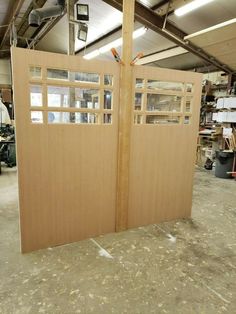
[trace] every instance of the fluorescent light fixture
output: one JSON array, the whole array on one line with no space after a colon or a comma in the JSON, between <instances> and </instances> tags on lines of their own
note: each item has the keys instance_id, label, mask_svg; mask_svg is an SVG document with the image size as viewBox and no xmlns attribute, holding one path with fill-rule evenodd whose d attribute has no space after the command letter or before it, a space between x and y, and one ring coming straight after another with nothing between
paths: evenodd
<instances>
[{"instance_id":1,"label":"fluorescent light fixture","mask_svg":"<svg viewBox=\"0 0 236 314\"><path fill-rule=\"evenodd\" d=\"M165 59L175 56L181 55L187 53L188 51L181 47L175 47L167 50L158 52L148 56L144 57L140 59L136 62L137 65L141 65L150 63Z\"/></svg>"},{"instance_id":2,"label":"fluorescent light fixture","mask_svg":"<svg viewBox=\"0 0 236 314\"><path fill-rule=\"evenodd\" d=\"M94 58L100 54L99 50L97 49L83 56L83 58L87 59L88 60L92 59L93 58Z\"/></svg>"},{"instance_id":3,"label":"fluorescent light fixture","mask_svg":"<svg viewBox=\"0 0 236 314\"><path fill-rule=\"evenodd\" d=\"M88 60L94 58L100 54L102 54L108 52L112 48L116 48L122 46L122 38L119 38L107 44L102 47L91 52L83 56L83 58L88 59ZM133 39L140 37L146 33L147 29L148 28L142 27L133 32Z\"/></svg>"},{"instance_id":4,"label":"fluorescent light fixture","mask_svg":"<svg viewBox=\"0 0 236 314\"><path fill-rule=\"evenodd\" d=\"M180 16L182 16L194 10L211 2L215 0L195 0L179 8L174 11L175 15Z\"/></svg>"},{"instance_id":5,"label":"fluorescent light fixture","mask_svg":"<svg viewBox=\"0 0 236 314\"><path fill-rule=\"evenodd\" d=\"M140 28L134 31L133 34L133 39L135 39L139 37L140 37L146 33L147 29L148 28L143 27L141 28Z\"/></svg>"},{"instance_id":6,"label":"fluorescent light fixture","mask_svg":"<svg viewBox=\"0 0 236 314\"><path fill-rule=\"evenodd\" d=\"M191 34L184 37L184 40L187 40L193 38L197 36L202 35L208 32L211 32L217 30L221 28L224 28L232 24L236 24L236 18L229 20L215 25L210 27L197 32Z\"/></svg>"}]
</instances>

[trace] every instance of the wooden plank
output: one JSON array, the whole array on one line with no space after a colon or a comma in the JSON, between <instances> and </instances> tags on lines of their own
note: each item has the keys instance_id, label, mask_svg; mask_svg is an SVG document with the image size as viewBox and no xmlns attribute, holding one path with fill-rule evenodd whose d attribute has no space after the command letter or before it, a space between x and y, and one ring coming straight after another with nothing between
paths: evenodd
<instances>
[{"instance_id":1,"label":"wooden plank","mask_svg":"<svg viewBox=\"0 0 236 314\"><path fill-rule=\"evenodd\" d=\"M21 238L22 252L27 252L38 249L72 242L106 233L115 231L116 180L117 160L117 145L119 82L119 66L113 62L86 61L77 56L71 56L14 48L12 49L14 97L16 116L16 132L18 167ZM44 72L46 68L69 68L74 71L100 73L103 78L104 73L112 74L114 79L113 102L113 123L109 125L87 125L65 124L50 125L46 123L35 125L30 123L30 107L28 102L29 96L29 65L43 66ZM46 84L47 80L44 75L42 82Z\"/></svg>"},{"instance_id":2,"label":"wooden plank","mask_svg":"<svg viewBox=\"0 0 236 314\"><path fill-rule=\"evenodd\" d=\"M194 73L149 67L140 67L136 66L134 70L134 77L146 79L155 79L163 81L194 83L193 104L191 122L189 125L180 124L176 125L150 124L132 125L130 167L129 196L129 206L128 227L131 228L179 218L191 217L192 192L193 176L195 163L199 115L201 88L201 81L202 75ZM158 115L159 111L155 113Z\"/></svg>"},{"instance_id":3,"label":"wooden plank","mask_svg":"<svg viewBox=\"0 0 236 314\"><path fill-rule=\"evenodd\" d=\"M219 56L218 59L222 62L229 65L232 68L236 70L236 61L235 56L236 50L235 52L227 53L224 55Z\"/></svg>"},{"instance_id":4,"label":"wooden plank","mask_svg":"<svg viewBox=\"0 0 236 314\"><path fill-rule=\"evenodd\" d=\"M118 161L117 184L116 222L116 231L121 231L127 229L128 208L129 194L129 180L130 140L131 122L132 108L131 110L133 80L132 69L133 68L130 64L132 57L132 44L133 40L132 36L133 32L134 16L134 0L123 0L123 15L122 36L123 40L122 57L124 64L121 68L120 77L120 96L119 119L119 128L118 132L119 136L118 143Z\"/></svg>"},{"instance_id":5,"label":"wooden plank","mask_svg":"<svg viewBox=\"0 0 236 314\"><path fill-rule=\"evenodd\" d=\"M185 40L189 40L193 43L200 47L205 47L209 45L211 45L235 38L236 28L236 18L233 19L213 26L209 28L203 30L184 37Z\"/></svg>"},{"instance_id":6,"label":"wooden plank","mask_svg":"<svg viewBox=\"0 0 236 314\"><path fill-rule=\"evenodd\" d=\"M219 43L211 45L206 46L204 49L209 53L217 57L223 55L227 53L235 53L236 49L236 36L235 38L228 40L223 40Z\"/></svg>"}]
</instances>

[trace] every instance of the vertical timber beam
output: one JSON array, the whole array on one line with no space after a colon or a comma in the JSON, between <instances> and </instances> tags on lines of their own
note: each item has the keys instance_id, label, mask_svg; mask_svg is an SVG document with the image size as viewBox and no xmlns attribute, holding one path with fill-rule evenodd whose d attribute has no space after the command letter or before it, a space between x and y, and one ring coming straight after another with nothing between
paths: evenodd
<instances>
[{"instance_id":1,"label":"vertical timber beam","mask_svg":"<svg viewBox=\"0 0 236 314\"><path fill-rule=\"evenodd\" d=\"M70 21L74 20L74 1L72 0L67 0L67 12L68 16L69 30L69 37L68 50L68 54L70 55L74 55L75 53L75 27L74 23L70 22Z\"/></svg>"},{"instance_id":2,"label":"vertical timber beam","mask_svg":"<svg viewBox=\"0 0 236 314\"><path fill-rule=\"evenodd\" d=\"M132 112L133 104L132 106L133 72L130 63L132 59L132 50L133 37L132 39L134 20L134 10L135 0L123 0L123 15L122 36L123 40L122 55L122 59L125 65L121 65L120 82L120 104L119 110L118 153L117 189L116 212L116 231L126 230L128 225L128 215L129 193L129 174L131 131Z\"/></svg>"},{"instance_id":3,"label":"vertical timber beam","mask_svg":"<svg viewBox=\"0 0 236 314\"><path fill-rule=\"evenodd\" d=\"M74 20L74 0L67 0L67 12L68 18L69 34L68 51L68 55L75 55L75 24L70 21ZM69 97L70 107L75 107L75 88L71 87L69 89ZM69 75L69 80L72 82L74 82L75 77L73 72L72 74L70 70ZM72 122L72 124L75 120L75 113L71 112L70 113L70 122Z\"/></svg>"}]
</instances>

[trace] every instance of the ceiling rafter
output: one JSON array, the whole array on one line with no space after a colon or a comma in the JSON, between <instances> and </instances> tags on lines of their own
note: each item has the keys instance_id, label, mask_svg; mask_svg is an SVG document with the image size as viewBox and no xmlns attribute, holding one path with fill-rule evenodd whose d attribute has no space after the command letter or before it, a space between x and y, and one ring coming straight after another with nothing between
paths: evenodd
<instances>
[{"instance_id":1,"label":"ceiling rafter","mask_svg":"<svg viewBox=\"0 0 236 314\"><path fill-rule=\"evenodd\" d=\"M11 13L7 23L5 24L8 24L8 27L7 27L0 44L0 50L3 47L8 37L9 31L10 33L11 26L15 19L18 15L25 0L17 0L14 5L13 8L12 13Z\"/></svg>"},{"instance_id":2,"label":"ceiling rafter","mask_svg":"<svg viewBox=\"0 0 236 314\"><path fill-rule=\"evenodd\" d=\"M199 57L207 62L207 63L212 64L222 71L230 73L235 72L230 68L223 64L212 56L208 54L203 50L196 46L188 42L184 42L184 38L187 34L178 28L167 20L165 25L165 29L163 29L165 18L159 15L151 9L147 7L136 1L135 4L135 20L136 20L145 26L151 29L161 35L167 39L184 48L188 51ZM118 10L122 11L122 0L102 0L106 3L112 6Z\"/></svg>"},{"instance_id":3,"label":"ceiling rafter","mask_svg":"<svg viewBox=\"0 0 236 314\"><path fill-rule=\"evenodd\" d=\"M86 49L87 49L92 46L106 38L119 31L122 29L122 25L119 26L112 30L102 36L98 38L92 42L90 44L86 45ZM171 0L162 0L160 3L155 5L151 7L152 10L156 10L162 7L166 4ZM84 47L76 51L76 55L84 50Z\"/></svg>"}]
</instances>

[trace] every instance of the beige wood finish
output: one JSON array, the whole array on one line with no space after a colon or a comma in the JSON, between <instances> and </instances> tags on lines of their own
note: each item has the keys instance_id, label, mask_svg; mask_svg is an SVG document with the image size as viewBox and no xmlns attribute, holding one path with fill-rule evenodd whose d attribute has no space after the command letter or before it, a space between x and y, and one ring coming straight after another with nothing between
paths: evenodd
<instances>
[{"instance_id":1,"label":"beige wood finish","mask_svg":"<svg viewBox=\"0 0 236 314\"><path fill-rule=\"evenodd\" d=\"M132 72L133 68L130 64L132 57L132 45L133 41L132 36L133 33L134 9L135 0L123 0L123 13L122 36L123 40L122 55L122 60L125 64L121 66L120 87L120 95L119 118L119 127L118 150L118 160L117 183L117 198L116 221L116 231L127 230L128 216L129 188L130 145L130 140L132 109L130 105L132 102L132 86L133 88L132 79L133 75Z\"/></svg>"},{"instance_id":2,"label":"beige wood finish","mask_svg":"<svg viewBox=\"0 0 236 314\"><path fill-rule=\"evenodd\" d=\"M173 219L187 217L191 216L192 190L193 178L197 139L199 116L201 88L201 74L148 67L134 66L134 78L143 78L144 80L151 79L165 81L194 83L194 93L176 92L180 96L192 95L193 99L190 124L186 125L183 124L184 109L179 113L174 114L181 116L181 123L177 125L147 124L138 124L132 126L129 188L129 205L128 226L129 228L156 223ZM145 88L138 91L145 94L148 90ZM149 112L149 114L160 114L160 112ZM171 94L166 91L162 94Z\"/></svg>"},{"instance_id":3,"label":"beige wood finish","mask_svg":"<svg viewBox=\"0 0 236 314\"><path fill-rule=\"evenodd\" d=\"M132 98L129 108L122 107L119 112L119 89L120 69L117 63L109 62L88 61L76 56L68 56L16 48L12 48L14 95L16 118L16 127L21 235L22 253L71 242L106 233L124 229L184 217L189 217L191 213L192 187L198 125L201 89L201 74L139 66L134 66L131 81L132 85L130 93ZM99 93L100 97L100 108L92 109L71 107L62 108L48 107L46 89L48 85L67 87L83 87L92 89L97 88L94 97ZM97 124L51 124L48 120L48 111L79 112L97 113L100 117ZM46 68L62 69L82 72L99 73L101 77L100 84L50 79L46 77ZM147 93L158 95L181 96L181 109L176 111L147 111ZM42 84L43 96L43 107L30 107L30 99L29 90L30 84ZM154 89L146 83L148 79L166 82L181 82L185 89L168 91ZM166 124L146 124L146 117L155 115L172 117ZM113 109L103 109L104 101L104 90L113 90ZM35 124L31 122L30 113L33 109L43 111L44 123ZM37 66L42 68L42 78L29 78L29 66ZM134 107L134 92L141 92L144 96L141 111ZM129 138L123 138L122 149L118 155L118 120L119 114L121 120L119 124L119 133ZM113 74L113 86L108 86L103 84L103 74ZM112 124L104 124L100 118L105 113L112 113ZM120 187L120 204L117 197L117 179L122 174L122 181ZM192 100L191 111L187 110L185 103L188 98ZM144 80L144 86L134 85L137 77ZM136 114L142 115L141 124L134 124ZM187 91L187 83L193 84L193 91ZM123 163L122 172L117 168L118 158L119 164ZM179 124L167 124L172 122L179 118ZM190 124L184 124L186 116ZM130 115L132 115L130 135ZM126 194L122 189L127 186ZM125 201L128 195L128 207Z\"/></svg>"},{"instance_id":4,"label":"beige wood finish","mask_svg":"<svg viewBox=\"0 0 236 314\"><path fill-rule=\"evenodd\" d=\"M235 59L236 51L236 18L231 20L223 23L218 24L214 26L199 32L186 36L184 40L189 40L193 43L199 47L203 49L221 62L227 65L236 71L236 63Z\"/></svg>"},{"instance_id":5,"label":"beige wood finish","mask_svg":"<svg viewBox=\"0 0 236 314\"><path fill-rule=\"evenodd\" d=\"M77 56L68 56L16 48L12 48L14 91L14 98L16 117L16 131L19 185L19 197L22 253L38 249L67 243L102 234L115 231L116 176L117 166L117 134L118 124L117 120L119 89L119 66L112 62L87 61ZM114 79L113 92L113 123L108 125L47 124L47 111L45 89L43 94L44 100L43 112L45 122L41 124L32 124L30 118L29 89L29 65L41 66L43 70L42 84L52 84L46 80L46 68L67 69L74 71L98 73L103 74L112 74ZM67 86L68 82L60 81L59 86ZM84 83L83 85L89 88L89 84ZM103 94L100 101L103 103ZM106 88L101 85L101 89Z\"/></svg>"}]
</instances>

